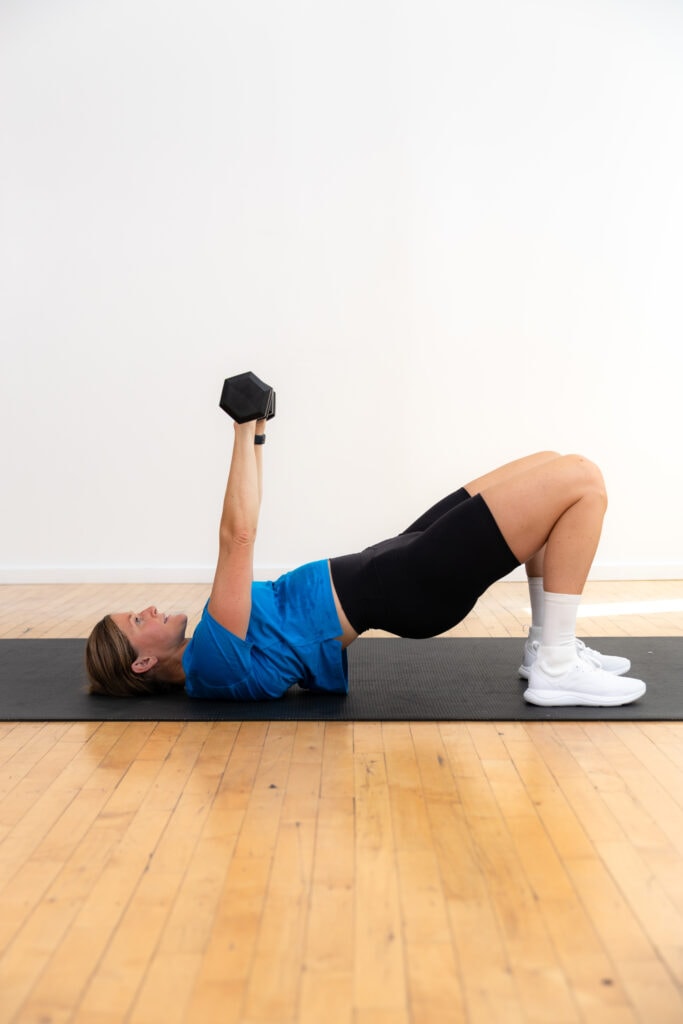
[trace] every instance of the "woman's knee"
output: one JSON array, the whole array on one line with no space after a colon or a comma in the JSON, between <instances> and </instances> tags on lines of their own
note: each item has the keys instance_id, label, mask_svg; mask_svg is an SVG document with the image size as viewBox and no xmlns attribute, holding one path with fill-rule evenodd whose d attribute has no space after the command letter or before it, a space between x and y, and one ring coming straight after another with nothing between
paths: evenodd
<instances>
[{"instance_id":1,"label":"woman's knee","mask_svg":"<svg viewBox=\"0 0 683 1024\"><path fill-rule=\"evenodd\" d=\"M553 450L542 450L534 454L533 458L541 462L548 462L553 460L562 458L561 453Z\"/></svg>"},{"instance_id":2,"label":"woman's knee","mask_svg":"<svg viewBox=\"0 0 683 1024\"><path fill-rule=\"evenodd\" d=\"M568 474L573 484L579 488L581 497L590 495L602 502L606 508L608 499L606 487L602 471L596 463L580 454L571 454L563 457L563 461L566 465Z\"/></svg>"}]
</instances>

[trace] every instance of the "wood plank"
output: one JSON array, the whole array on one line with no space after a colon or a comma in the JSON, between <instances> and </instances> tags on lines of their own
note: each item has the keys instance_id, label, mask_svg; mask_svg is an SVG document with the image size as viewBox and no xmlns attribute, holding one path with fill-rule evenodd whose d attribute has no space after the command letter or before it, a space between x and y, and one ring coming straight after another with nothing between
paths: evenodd
<instances>
[{"instance_id":1,"label":"wood plank","mask_svg":"<svg viewBox=\"0 0 683 1024\"><path fill-rule=\"evenodd\" d=\"M297 723L248 723L241 726L235 752L242 755L236 775L241 787L237 799L241 803L247 798L239 831L214 916L212 928L204 949L201 965L188 1003L187 1022L205 1022L217 1000L224 1006L224 1024L242 1020L250 972L255 957L277 842Z\"/></svg>"},{"instance_id":2,"label":"wood plank","mask_svg":"<svg viewBox=\"0 0 683 1024\"><path fill-rule=\"evenodd\" d=\"M303 974L299 1007L295 1020L300 1024L353 1024L355 1017L352 994L353 984L352 973L344 971L322 970L307 968Z\"/></svg>"},{"instance_id":3,"label":"wood plank","mask_svg":"<svg viewBox=\"0 0 683 1024\"><path fill-rule=\"evenodd\" d=\"M678 985L683 985L683 914L657 880L653 879L649 867L643 857L626 841L599 842L598 850L609 871L628 900L633 911Z\"/></svg>"},{"instance_id":4,"label":"wood plank","mask_svg":"<svg viewBox=\"0 0 683 1024\"><path fill-rule=\"evenodd\" d=\"M661 962L657 949L638 919L627 898L612 876L605 863L597 855L567 860L566 867L593 925L610 954L621 984L630 1001L637 1019L672 1022L683 1019L683 996L666 968Z\"/></svg>"},{"instance_id":5,"label":"wood plank","mask_svg":"<svg viewBox=\"0 0 683 1024\"><path fill-rule=\"evenodd\" d=\"M354 946L354 1005L361 1017L369 1012L392 1011L399 1015L405 1010L407 995L399 900L399 890L396 867L390 803L384 758L362 750L355 758L356 827L355 929ZM381 744L381 729L378 734L371 737ZM362 729L365 738L371 730Z\"/></svg>"},{"instance_id":6,"label":"wood plank","mask_svg":"<svg viewBox=\"0 0 683 1024\"><path fill-rule=\"evenodd\" d=\"M183 798L183 789L209 727L206 723L191 723L181 728L171 749L162 762L140 761L140 765L150 765L154 785L148 785L144 798L121 843L67 929L27 1000L24 1011L37 1016L49 1012L55 1020L60 1015L68 1017L77 1003L85 981L94 975L112 938L122 931L126 933L127 983L118 990L137 989L140 965L145 968L167 915L176 877L167 865L179 861L182 866L193 839L188 837L186 803L192 801L193 795Z\"/></svg>"}]
</instances>

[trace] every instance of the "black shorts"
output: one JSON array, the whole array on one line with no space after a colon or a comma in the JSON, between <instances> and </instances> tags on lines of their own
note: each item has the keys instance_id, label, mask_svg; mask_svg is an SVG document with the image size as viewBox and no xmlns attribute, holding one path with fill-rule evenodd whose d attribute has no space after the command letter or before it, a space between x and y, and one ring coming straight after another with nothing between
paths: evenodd
<instances>
[{"instance_id":1,"label":"black shorts","mask_svg":"<svg viewBox=\"0 0 683 1024\"><path fill-rule=\"evenodd\" d=\"M370 628L382 629L403 637L420 638L435 636L453 627L471 611L480 595L495 581L505 576L520 564L510 549L482 496L471 496L462 488L434 506L401 534L357 553L330 559L332 578L343 609L353 628L360 634Z\"/></svg>"}]
</instances>

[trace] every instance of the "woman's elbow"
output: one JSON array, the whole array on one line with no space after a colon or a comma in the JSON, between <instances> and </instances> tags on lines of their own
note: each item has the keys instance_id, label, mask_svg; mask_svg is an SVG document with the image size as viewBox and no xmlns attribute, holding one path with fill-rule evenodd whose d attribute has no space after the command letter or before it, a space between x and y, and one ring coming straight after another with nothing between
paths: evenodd
<instances>
[{"instance_id":1,"label":"woman's elbow","mask_svg":"<svg viewBox=\"0 0 683 1024\"><path fill-rule=\"evenodd\" d=\"M221 547L236 547L240 548L252 546L255 544L258 527L236 524L222 526L220 532L220 541Z\"/></svg>"}]
</instances>

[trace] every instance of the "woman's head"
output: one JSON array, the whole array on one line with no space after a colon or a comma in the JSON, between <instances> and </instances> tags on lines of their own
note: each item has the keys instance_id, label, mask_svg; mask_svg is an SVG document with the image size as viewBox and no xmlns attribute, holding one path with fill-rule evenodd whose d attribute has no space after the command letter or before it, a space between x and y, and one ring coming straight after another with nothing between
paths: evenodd
<instances>
[{"instance_id":1,"label":"woman's head","mask_svg":"<svg viewBox=\"0 0 683 1024\"><path fill-rule=\"evenodd\" d=\"M117 696L149 695L166 691L174 685L182 685L184 678L182 667L182 653L186 645L185 634L187 619L185 615L161 616L155 608L151 607L140 613L120 613L105 616L92 630L86 646L86 667L90 682L90 693Z\"/></svg>"}]
</instances>

